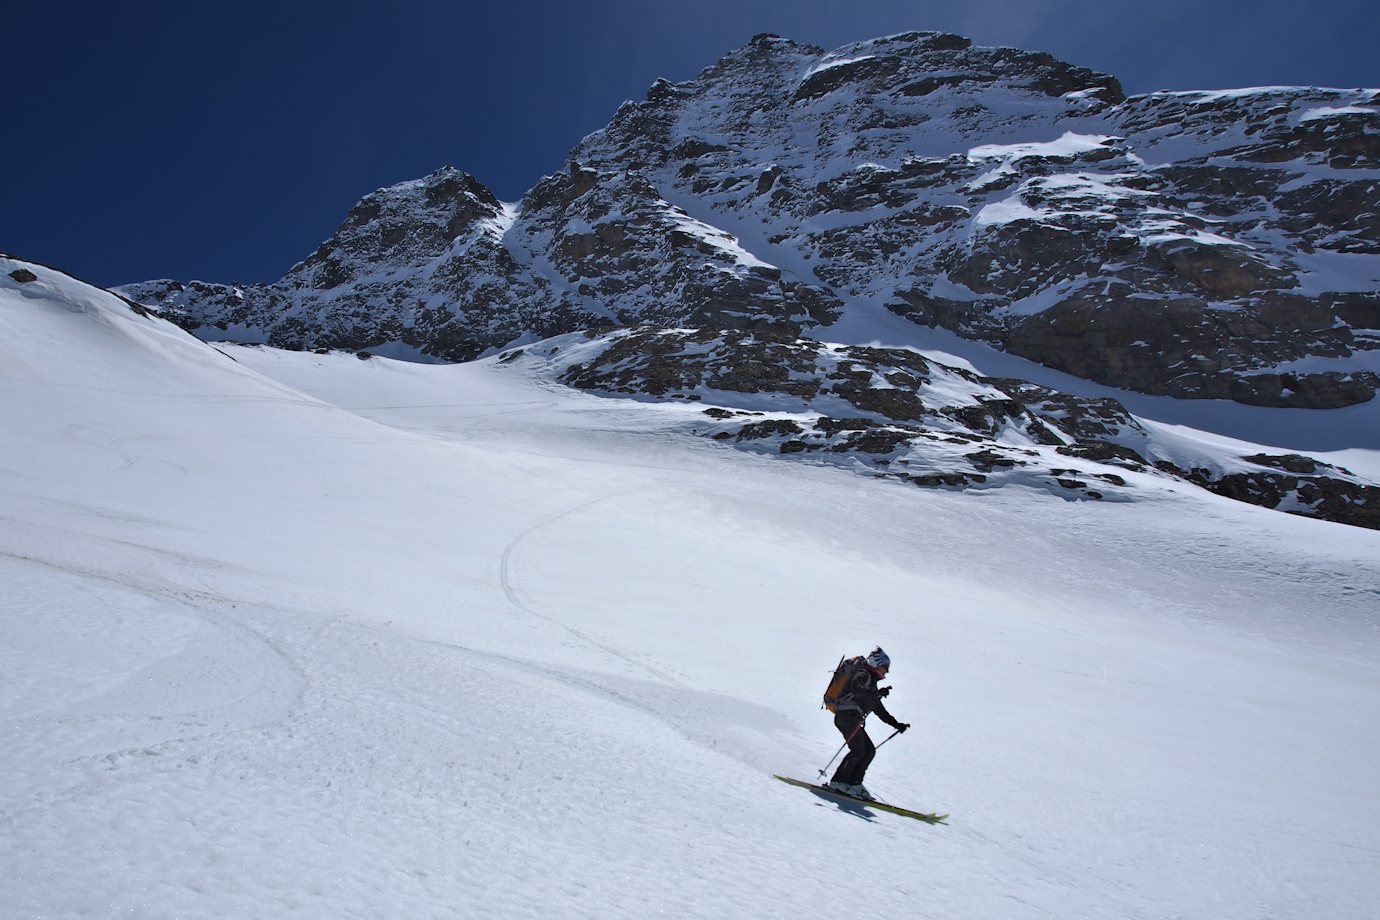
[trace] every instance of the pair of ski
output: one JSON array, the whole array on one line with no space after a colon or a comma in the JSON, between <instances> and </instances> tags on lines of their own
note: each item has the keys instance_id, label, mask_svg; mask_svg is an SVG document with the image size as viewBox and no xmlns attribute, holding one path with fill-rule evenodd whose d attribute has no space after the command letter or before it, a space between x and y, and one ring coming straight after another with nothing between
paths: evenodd
<instances>
[{"instance_id":1,"label":"pair of ski","mask_svg":"<svg viewBox=\"0 0 1380 920\"><path fill-rule=\"evenodd\" d=\"M923 813L906 809L869 799L849 795L834 789L785 776L774 775L777 779L789 784L811 790L818 793L861 804L868 807L933 824L943 823L948 816L947 814Z\"/></svg>"}]
</instances>

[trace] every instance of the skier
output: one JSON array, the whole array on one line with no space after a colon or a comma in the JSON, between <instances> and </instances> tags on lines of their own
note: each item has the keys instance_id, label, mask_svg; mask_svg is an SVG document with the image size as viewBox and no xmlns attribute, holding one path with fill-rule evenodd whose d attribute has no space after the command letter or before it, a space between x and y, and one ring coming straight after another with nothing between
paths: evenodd
<instances>
[{"instance_id":1,"label":"skier","mask_svg":"<svg viewBox=\"0 0 1380 920\"><path fill-rule=\"evenodd\" d=\"M861 783L877 748L867 734L864 724L867 715L873 711L886 723L902 733L911 727L894 719L881 702L891 692L889 687L879 688L878 684L889 672L890 659L886 652L877 646L855 670L835 705L834 723L847 742L849 750L826 787L847 795L870 800L874 798Z\"/></svg>"}]
</instances>

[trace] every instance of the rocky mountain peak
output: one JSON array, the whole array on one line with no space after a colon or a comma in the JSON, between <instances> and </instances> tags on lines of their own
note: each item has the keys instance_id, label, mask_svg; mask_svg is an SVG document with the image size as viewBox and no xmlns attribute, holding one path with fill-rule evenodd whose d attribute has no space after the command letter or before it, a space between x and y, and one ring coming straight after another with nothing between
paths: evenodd
<instances>
[{"instance_id":1,"label":"rocky mountain peak","mask_svg":"<svg viewBox=\"0 0 1380 920\"><path fill-rule=\"evenodd\" d=\"M815 98L860 80L874 84L877 89L894 91L909 97L927 96L944 87L981 87L999 83L1013 89L1024 89L1055 97L1077 94L1106 103L1119 103L1125 98L1117 79L1060 61L1046 53L1009 48L977 47L968 38L943 32L913 32L846 46L822 56L793 96L793 101Z\"/></svg>"},{"instance_id":2,"label":"rocky mountain peak","mask_svg":"<svg viewBox=\"0 0 1380 920\"><path fill-rule=\"evenodd\" d=\"M340 228L309 257L289 271L287 278L304 287L327 291L361 279L380 265L419 267L448 249L454 241L472 231L482 223L495 224L503 214L502 205L489 189L471 175L447 165L424 178L375 191L366 196L350 210Z\"/></svg>"}]
</instances>

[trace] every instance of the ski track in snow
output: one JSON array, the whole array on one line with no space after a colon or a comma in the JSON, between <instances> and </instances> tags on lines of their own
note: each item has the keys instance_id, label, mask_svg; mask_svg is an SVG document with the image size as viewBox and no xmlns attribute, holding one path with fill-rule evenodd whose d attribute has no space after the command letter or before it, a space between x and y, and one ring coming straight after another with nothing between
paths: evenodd
<instances>
[{"instance_id":1,"label":"ski track in snow","mask_svg":"<svg viewBox=\"0 0 1380 920\"><path fill-rule=\"evenodd\" d=\"M216 610L202 597L112 574L3 550L0 559L11 602L44 619L54 631L42 634L8 630L3 644L13 657L1 719L7 727L6 770L18 806L0 813L0 823L14 823L25 813L42 813L59 803L99 792L128 758L160 756L202 738L242 730L281 718L296 702L302 682L289 657L260 634ZM53 681L72 681L72 674L45 674L45 666L79 655L85 669L69 687ZM80 699L57 706L57 690ZM24 768L35 763L45 766L29 774Z\"/></svg>"},{"instance_id":2,"label":"ski track in snow","mask_svg":"<svg viewBox=\"0 0 1380 920\"><path fill-rule=\"evenodd\" d=\"M536 531L592 506L632 494L635 490L626 490L582 503L555 514L522 532L504 548L500 563L500 580L504 594L512 605L521 612L560 628L581 642L605 653L659 680L672 685L679 685L678 681L669 675L636 659L612 646L594 639L577 628L561 622L557 618L534 610L521 596L512 575L512 561L514 553L526 538Z\"/></svg>"}]
</instances>

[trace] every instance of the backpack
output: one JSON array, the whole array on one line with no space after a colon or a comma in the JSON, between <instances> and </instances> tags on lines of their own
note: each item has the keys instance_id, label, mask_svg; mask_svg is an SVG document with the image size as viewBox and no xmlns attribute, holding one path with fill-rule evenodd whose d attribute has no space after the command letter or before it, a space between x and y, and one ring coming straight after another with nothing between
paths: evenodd
<instances>
[{"instance_id":1,"label":"backpack","mask_svg":"<svg viewBox=\"0 0 1380 920\"><path fill-rule=\"evenodd\" d=\"M845 693L854 675L864 662L864 656L854 656L841 658L833 673L824 693L822 708L832 712L837 712L836 707Z\"/></svg>"}]
</instances>

